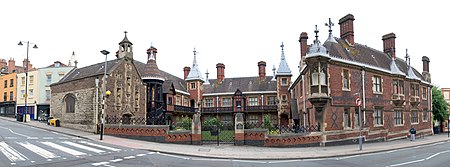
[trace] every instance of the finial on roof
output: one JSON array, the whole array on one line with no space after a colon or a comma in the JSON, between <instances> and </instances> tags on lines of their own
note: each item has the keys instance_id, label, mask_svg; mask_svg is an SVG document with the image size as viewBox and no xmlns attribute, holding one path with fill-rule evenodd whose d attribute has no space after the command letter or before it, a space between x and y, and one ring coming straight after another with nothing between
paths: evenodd
<instances>
[{"instance_id":1,"label":"finial on roof","mask_svg":"<svg viewBox=\"0 0 450 167\"><path fill-rule=\"evenodd\" d=\"M205 74L206 74L205 84L204 82L205 85L210 84L209 82L208 75L209 77L209 73L207 69Z\"/></svg>"},{"instance_id":2,"label":"finial on roof","mask_svg":"<svg viewBox=\"0 0 450 167\"><path fill-rule=\"evenodd\" d=\"M335 23L331 22L331 18L330 17L328 23L324 23L326 24L324 25L329 27L329 32L331 35L332 31L332 26L334 26L334 24Z\"/></svg>"},{"instance_id":3,"label":"finial on roof","mask_svg":"<svg viewBox=\"0 0 450 167\"><path fill-rule=\"evenodd\" d=\"M152 43L151 41L150 51L150 55L149 60L155 60L154 53L154 48L152 44ZM126 34L126 31L125 32Z\"/></svg>"},{"instance_id":4,"label":"finial on roof","mask_svg":"<svg viewBox=\"0 0 450 167\"><path fill-rule=\"evenodd\" d=\"M125 37L128 32L126 31L124 31L125 35Z\"/></svg>"},{"instance_id":5,"label":"finial on roof","mask_svg":"<svg viewBox=\"0 0 450 167\"><path fill-rule=\"evenodd\" d=\"M315 41L320 41L318 39L318 35L319 31L317 27L317 25L315 25L315 31L314 31L316 35L314 36L316 37Z\"/></svg>"},{"instance_id":6,"label":"finial on roof","mask_svg":"<svg viewBox=\"0 0 450 167\"><path fill-rule=\"evenodd\" d=\"M282 44L279 46L283 49L281 50L284 51L284 45L282 41Z\"/></svg>"},{"instance_id":7,"label":"finial on roof","mask_svg":"<svg viewBox=\"0 0 450 167\"><path fill-rule=\"evenodd\" d=\"M196 59L196 55L198 52L197 53L195 46L194 48L194 52L193 50L194 55L193 66L196 66L197 64Z\"/></svg>"},{"instance_id":8,"label":"finial on roof","mask_svg":"<svg viewBox=\"0 0 450 167\"><path fill-rule=\"evenodd\" d=\"M334 38L332 34L332 26L334 26L334 24L331 20L331 19L330 17L328 23L325 23L325 27L326 26L330 29L328 30L329 32L329 36L327 40L328 41L337 43L337 42Z\"/></svg>"},{"instance_id":9,"label":"finial on roof","mask_svg":"<svg viewBox=\"0 0 450 167\"><path fill-rule=\"evenodd\" d=\"M275 73L276 69L274 64L272 69L273 73L273 76L272 81L275 81Z\"/></svg>"},{"instance_id":10,"label":"finial on roof","mask_svg":"<svg viewBox=\"0 0 450 167\"><path fill-rule=\"evenodd\" d=\"M409 67L410 65L410 57L408 53L408 49L406 49L406 53L405 60L408 65Z\"/></svg>"}]
</instances>

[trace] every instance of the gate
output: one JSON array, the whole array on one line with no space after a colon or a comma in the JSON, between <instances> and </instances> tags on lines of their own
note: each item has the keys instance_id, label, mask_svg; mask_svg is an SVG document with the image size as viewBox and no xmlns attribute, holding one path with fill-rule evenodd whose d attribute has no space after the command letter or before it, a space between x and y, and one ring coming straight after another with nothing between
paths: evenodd
<instances>
[{"instance_id":1,"label":"gate","mask_svg":"<svg viewBox=\"0 0 450 167\"><path fill-rule=\"evenodd\" d=\"M205 144L218 144L216 145L223 144L233 144L235 143L235 139L234 137L235 131L233 122L220 122L217 118L213 118L205 121L202 125L202 143Z\"/></svg>"}]
</instances>

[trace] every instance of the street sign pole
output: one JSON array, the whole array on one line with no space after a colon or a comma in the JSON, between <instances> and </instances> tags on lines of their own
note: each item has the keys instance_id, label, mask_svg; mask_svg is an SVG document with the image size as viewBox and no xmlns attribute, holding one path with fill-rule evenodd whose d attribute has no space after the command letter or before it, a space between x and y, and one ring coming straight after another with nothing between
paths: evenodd
<instances>
[{"instance_id":1,"label":"street sign pole","mask_svg":"<svg viewBox=\"0 0 450 167\"><path fill-rule=\"evenodd\" d=\"M360 127L359 132L360 130L359 139L359 149L361 152L362 148L362 128L363 124L360 122L362 121L361 118L361 100L358 96L355 101L355 102L358 107L358 112L359 118L358 116L359 122L359 127L360 125L359 129Z\"/></svg>"}]
</instances>

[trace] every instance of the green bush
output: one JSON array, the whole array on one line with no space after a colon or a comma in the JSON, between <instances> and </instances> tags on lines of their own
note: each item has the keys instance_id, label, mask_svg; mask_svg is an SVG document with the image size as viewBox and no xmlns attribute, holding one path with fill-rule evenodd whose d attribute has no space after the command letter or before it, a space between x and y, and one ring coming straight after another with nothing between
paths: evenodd
<instances>
[{"instance_id":1,"label":"green bush","mask_svg":"<svg viewBox=\"0 0 450 167\"><path fill-rule=\"evenodd\" d=\"M209 118L205 120L204 125L204 126L212 128L214 127L218 127L219 128L223 126L223 123L216 117L212 117L214 118Z\"/></svg>"},{"instance_id":2,"label":"green bush","mask_svg":"<svg viewBox=\"0 0 450 167\"><path fill-rule=\"evenodd\" d=\"M270 121L272 121L270 119L270 115L268 114L266 114L264 118L264 123L263 127L264 129L268 129L270 132L273 128Z\"/></svg>"},{"instance_id":3,"label":"green bush","mask_svg":"<svg viewBox=\"0 0 450 167\"><path fill-rule=\"evenodd\" d=\"M181 118L182 119L178 118L177 119L176 130L191 130L192 124L192 119L189 117L188 116Z\"/></svg>"}]
</instances>

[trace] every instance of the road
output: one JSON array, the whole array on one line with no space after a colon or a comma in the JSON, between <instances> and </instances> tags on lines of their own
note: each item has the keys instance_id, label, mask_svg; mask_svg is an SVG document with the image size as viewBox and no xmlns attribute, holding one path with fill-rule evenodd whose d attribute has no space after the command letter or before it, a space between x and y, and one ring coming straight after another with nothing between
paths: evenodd
<instances>
[{"instance_id":1,"label":"road","mask_svg":"<svg viewBox=\"0 0 450 167\"><path fill-rule=\"evenodd\" d=\"M50 167L62 167L66 166L85 167L102 166L111 167L115 166L120 167L150 166L185 167L194 166L219 167L240 166L244 167L263 166L281 166L285 167L296 166L304 166L319 167L340 166L358 167L363 166L386 167L406 166L410 167L437 166L450 166L450 142L444 142L428 145L354 156L313 159L264 160L254 160L222 159L195 157L184 155L176 155L150 151L133 149L107 144L100 141L94 141L40 129L0 119L0 167L19 166Z\"/></svg>"}]
</instances>

